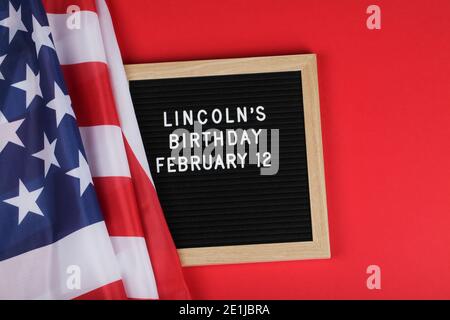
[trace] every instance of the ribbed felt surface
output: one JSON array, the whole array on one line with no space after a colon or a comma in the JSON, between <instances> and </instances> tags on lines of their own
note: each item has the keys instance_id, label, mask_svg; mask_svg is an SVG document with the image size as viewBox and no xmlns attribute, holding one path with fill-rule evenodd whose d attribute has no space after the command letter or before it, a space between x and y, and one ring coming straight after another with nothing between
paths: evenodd
<instances>
[{"instance_id":1,"label":"ribbed felt surface","mask_svg":"<svg viewBox=\"0 0 450 320\"><path fill-rule=\"evenodd\" d=\"M130 81L130 87L134 104L156 188L177 248L305 241L312 241L312 233L306 155L301 78L300 72L281 72L256 74L170 79ZM163 111L170 115L177 111L222 108L220 109L265 106L266 121L258 122L253 116L245 123L203 125L203 131L211 128L224 129L280 129L280 166L277 174L269 176L260 175L260 169L253 165L235 169L169 173L165 170L156 173L156 157L170 157L169 141L168 136L175 128L166 128L163 124ZM179 126L192 131L191 126Z\"/></svg>"}]
</instances>

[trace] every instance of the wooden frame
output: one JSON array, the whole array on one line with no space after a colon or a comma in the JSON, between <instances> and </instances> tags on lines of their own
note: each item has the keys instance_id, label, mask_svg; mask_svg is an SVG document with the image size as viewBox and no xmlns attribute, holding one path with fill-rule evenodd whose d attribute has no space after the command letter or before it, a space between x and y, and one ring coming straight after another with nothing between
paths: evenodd
<instances>
[{"instance_id":1,"label":"wooden frame","mask_svg":"<svg viewBox=\"0 0 450 320\"><path fill-rule=\"evenodd\" d=\"M137 80L190 77L275 72L292 71L301 71L302 77L303 96L309 184L312 223L313 241L305 242L263 244L177 249L183 266L252 262L276 261L309 259L330 258L330 253L325 182L324 173L320 111L316 57L313 53L303 55L296 55L227 59L157 63L133 65L125 65L128 80Z\"/></svg>"}]
</instances>

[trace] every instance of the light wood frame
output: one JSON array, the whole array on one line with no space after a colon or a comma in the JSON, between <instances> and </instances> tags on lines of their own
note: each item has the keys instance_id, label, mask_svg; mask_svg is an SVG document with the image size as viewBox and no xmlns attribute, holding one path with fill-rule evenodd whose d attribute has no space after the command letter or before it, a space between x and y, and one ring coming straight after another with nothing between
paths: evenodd
<instances>
[{"instance_id":1,"label":"light wood frame","mask_svg":"<svg viewBox=\"0 0 450 320\"><path fill-rule=\"evenodd\" d=\"M313 241L303 242L224 246L177 249L183 266L274 261L279 261L309 259L330 258L330 252L325 181L324 174L320 111L317 72L316 54L305 54L303 55L295 55L226 59L158 63L129 65L125 66L128 80L138 80L226 75L291 71L301 71L306 139L308 169Z\"/></svg>"}]
</instances>

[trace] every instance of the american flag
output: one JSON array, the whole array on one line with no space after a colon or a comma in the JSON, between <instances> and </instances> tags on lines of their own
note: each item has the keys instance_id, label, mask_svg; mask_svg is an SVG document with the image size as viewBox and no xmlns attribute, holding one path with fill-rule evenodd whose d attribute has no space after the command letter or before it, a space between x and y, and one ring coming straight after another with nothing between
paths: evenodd
<instances>
[{"instance_id":1,"label":"american flag","mask_svg":"<svg viewBox=\"0 0 450 320\"><path fill-rule=\"evenodd\" d=\"M104 0L47 0L42 2L35 0L0 0L0 298L40 299L109 298L168 299L189 298L189 293L184 282L180 265L153 186L129 93L123 66L108 9ZM70 28L71 18L78 24Z\"/></svg>"}]
</instances>

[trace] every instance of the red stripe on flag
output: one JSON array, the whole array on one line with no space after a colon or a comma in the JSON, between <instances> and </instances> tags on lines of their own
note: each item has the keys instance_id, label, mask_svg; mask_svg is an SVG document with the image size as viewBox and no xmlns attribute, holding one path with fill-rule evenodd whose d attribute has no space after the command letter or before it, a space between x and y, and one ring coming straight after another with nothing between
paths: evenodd
<instances>
[{"instance_id":1,"label":"red stripe on flag","mask_svg":"<svg viewBox=\"0 0 450 320\"><path fill-rule=\"evenodd\" d=\"M134 193L134 188L131 179L126 177L99 177L94 179L93 177L95 188L110 236L125 236L144 237L139 214Z\"/></svg>"},{"instance_id":2,"label":"red stripe on flag","mask_svg":"<svg viewBox=\"0 0 450 320\"><path fill-rule=\"evenodd\" d=\"M136 158L126 139L124 138L125 145L136 196L139 207L140 216L142 223L150 255L158 289L160 299L170 299L189 300L191 297L185 281L177 252L167 225L165 219L156 191L152 183Z\"/></svg>"},{"instance_id":3,"label":"red stripe on flag","mask_svg":"<svg viewBox=\"0 0 450 320\"><path fill-rule=\"evenodd\" d=\"M94 290L87 293L73 300L126 300L127 298L123 285L122 281L117 281L107 285Z\"/></svg>"},{"instance_id":4,"label":"red stripe on flag","mask_svg":"<svg viewBox=\"0 0 450 320\"><path fill-rule=\"evenodd\" d=\"M68 13L67 11L70 6L74 5L79 6L80 10L96 12L95 0L42 0L45 9L47 13L62 14Z\"/></svg>"},{"instance_id":5,"label":"red stripe on flag","mask_svg":"<svg viewBox=\"0 0 450 320\"><path fill-rule=\"evenodd\" d=\"M63 65L62 68L66 84L67 85L79 126L110 125L115 125L120 126L117 113L115 107L115 103L112 91L107 65L103 63L93 62L70 65Z\"/></svg>"}]
</instances>

